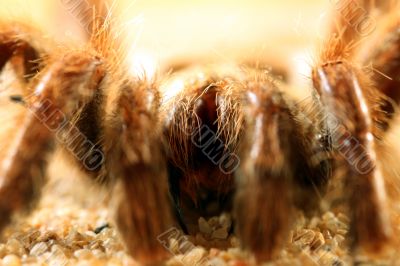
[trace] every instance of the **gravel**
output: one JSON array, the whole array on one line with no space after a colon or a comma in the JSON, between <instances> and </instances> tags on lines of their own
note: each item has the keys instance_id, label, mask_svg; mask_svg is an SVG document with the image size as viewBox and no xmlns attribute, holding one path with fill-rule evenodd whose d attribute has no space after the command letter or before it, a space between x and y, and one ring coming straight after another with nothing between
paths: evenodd
<instances>
[{"instance_id":1,"label":"gravel","mask_svg":"<svg viewBox=\"0 0 400 266\"><path fill-rule=\"evenodd\" d=\"M8 266L31 265L49 265L54 266L77 265L139 265L127 255L110 217L106 204L109 195L103 191L99 191L89 182L83 181L79 174L73 172L75 178L54 178L47 187L37 209L27 217L19 219L6 229L0 241L0 265ZM297 212L295 225L288 239L285 247L276 260L264 265L348 265L351 258L348 251L348 244L346 239L349 229L349 218L342 212L328 212L316 217L306 218L301 212ZM225 213L220 216L209 219L199 218L198 223L198 232L194 235L182 237L183 233L175 238L170 238L167 247L173 256L165 265L170 266L195 265L234 266L256 265L254 258L247 252L240 249L238 237L231 235L232 217ZM369 262L361 265L396 265L394 264L376 264Z\"/></svg>"}]
</instances>

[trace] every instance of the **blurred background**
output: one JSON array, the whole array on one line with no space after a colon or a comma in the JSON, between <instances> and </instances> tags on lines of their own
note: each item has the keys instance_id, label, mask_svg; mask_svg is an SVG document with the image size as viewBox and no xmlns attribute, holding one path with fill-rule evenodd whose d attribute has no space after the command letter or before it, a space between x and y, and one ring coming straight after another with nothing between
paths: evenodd
<instances>
[{"instance_id":1,"label":"blurred background","mask_svg":"<svg viewBox=\"0 0 400 266\"><path fill-rule=\"evenodd\" d=\"M126 40L130 51L128 60L133 68L144 68L148 71L154 71L158 68L167 70L172 67L196 63L219 62L259 63L262 67L269 66L286 72L288 81L301 97L304 88L311 88L309 79L311 66L322 41L326 35L331 11L337 1L333 0L109 0L114 14L120 21L116 23L121 25L121 33ZM77 227L82 232L106 225L112 220L104 205L108 205L109 192L99 193L98 187L82 178L83 174L58 152L53 157L48 172L50 181L38 210L31 216L30 227L45 228L44 233L56 231L61 241L68 236L81 236L75 233ZM79 20L80 12L77 3L97 0L0 0L0 21L13 20L35 25L51 38L61 43L84 43L88 28ZM15 132L15 121L19 121L8 107L19 108L19 115L24 113L25 107L11 102L8 97L3 97L8 93L17 94L13 87L9 85L8 78L3 80L0 75L0 83L6 90L0 92L0 116L1 132ZM397 187L398 167L399 149L393 149L399 145L400 125L385 140L386 147L380 152L387 158L383 163L385 171L384 176L393 176L390 184ZM332 251L345 256L341 248L336 251L338 244L334 235ZM0 142L0 153L7 151L7 145L14 142ZM10 235L26 229L18 227L10 229ZM112 243L122 251L122 245ZM399 265L394 263L378 265ZM306 257L302 251L300 258ZM397 215L394 219L400 219ZM72 253L67 250L66 254Z\"/></svg>"},{"instance_id":2,"label":"blurred background","mask_svg":"<svg viewBox=\"0 0 400 266\"><path fill-rule=\"evenodd\" d=\"M241 62L254 61L290 69L292 79L301 78L308 74L308 67L312 62L312 55L323 37L329 15L327 11L332 8L332 1L326 0L217 0L135 0L110 0L114 12L124 25L126 37L133 52L132 65L143 65L150 68L154 65L185 64L189 62L220 61L224 62L233 60ZM36 24L45 32L63 42L83 40L84 33L77 17L79 12L75 7L76 0L0 0L0 16Z\"/></svg>"}]
</instances>

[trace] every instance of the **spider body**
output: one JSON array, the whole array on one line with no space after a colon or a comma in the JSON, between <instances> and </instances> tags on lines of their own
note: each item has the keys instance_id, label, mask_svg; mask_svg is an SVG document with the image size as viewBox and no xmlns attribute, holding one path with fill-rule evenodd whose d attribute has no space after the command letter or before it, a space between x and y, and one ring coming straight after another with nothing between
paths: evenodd
<instances>
[{"instance_id":1,"label":"spider body","mask_svg":"<svg viewBox=\"0 0 400 266\"><path fill-rule=\"evenodd\" d=\"M363 63L371 61L385 69L385 73L396 75L399 71L398 13L390 18L397 21L379 31L383 35L391 36L385 47L370 56L355 52L349 39L357 39L354 29L341 18L333 37L329 38L312 72L313 94L312 106L318 109L311 112L296 103L295 99L281 89L282 85L272 74L256 69L233 66L210 66L184 70L159 83L127 74L117 40L112 39L111 30L112 24L104 20L94 20L89 43L84 49L40 49L36 39L30 30L5 24L0 31L0 71L8 63L14 68L24 87L23 103L28 107L21 117L20 126L3 157L0 175L0 229L9 222L13 213L30 205L35 196L35 188L43 186L45 161L55 143L59 142L89 176L101 177L112 188L117 204L114 209L117 225L128 250L135 259L149 264L161 261L168 257L168 252L158 241L158 237L178 223L184 231L189 231L186 225L190 219L214 215L223 211L234 212L235 228L244 249L250 250L259 261L271 260L283 245L290 230L294 206L307 210L316 210L329 182L339 173L348 187L346 201L351 207L353 245L375 252L384 248L393 237L385 186L385 180L376 150L381 136L387 131L396 108L391 102L398 102L398 79L381 81L351 61L358 56ZM356 1L366 10L370 10L372 1ZM93 1L97 12L105 8L102 1ZM44 58L41 64L36 63L38 58Z\"/></svg>"}]
</instances>

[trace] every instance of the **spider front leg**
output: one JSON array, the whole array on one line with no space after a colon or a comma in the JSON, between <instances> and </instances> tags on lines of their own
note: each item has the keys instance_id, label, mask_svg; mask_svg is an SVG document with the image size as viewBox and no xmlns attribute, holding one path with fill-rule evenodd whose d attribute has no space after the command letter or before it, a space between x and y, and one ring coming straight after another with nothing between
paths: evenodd
<instances>
[{"instance_id":1,"label":"spider front leg","mask_svg":"<svg viewBox=\"0 0 400 266\"><path fill-rule=\"evenodd\" d=\"M140 80L126 80L117 89L117 96L111 102L105 130L105 148L107 160L107 169L110 176L117 182L114 194L116 199L115 215L118 228L130 254L136 259L145 265L161 262L169 256L168 251L158 239L162 234L173 228L174 224L172 207L168 192L167 174L161 136L161 128L158 119L159 96L154 84Z\"/></svg>"},{"instance_id":2,"label":"spider front leg","mask_svg":"<svg viewBox=\"0 0 400 266\"><path fill-rule=\"evenodd\" d=\"M0 73L6 64L6 63L10 62L16 72L18 77L27 82L32 77L33 77L40 68L40 64L39 60L44 52L38 48L37 41L35 41L36 37L32 37L36 31L25 26L17 24L4 25L0 23Z\"/></svg>"},{"instance_id":3,"label":"spider front leg","mask_svg":"<svg viewBox=\"0 0 400 266\"><path fill-rule=\"evenodd\" d=\"M238 188L235 205L238 234L244 248L250 249L260 261L270 260L274 254L283 244L289 231L292 211L292 193L293 189L292 182L293 174L290 169L288 157L290 152L288 131L282 130L282 126L290 121L290 115L281 101L282 96L275 92L267 93L260 90L258 95L252 91L247 92L254 109L249 111L246 115L246 131L244 140L247 146L241 156L241 166L238 175ZM278 101L274 103L272 99L273 93Z\"/></svg>"},{"instance_id":4,"label":"spider front leg","mask_svg":"<svg viewBox=\"0 0 400 266\"><path fill-rule=\"evenodd\" d=\"M68 118L77 110L91 100L104 73L99 59L86 52L75 52L71 51L50 59L47 66L39 75L32 85L33 94L25 99L27 109L22 121L15 121L17 130L14 136L3 140L11 143L1 162L0 179L0 229L7 225L13 213L31 206L33 202L44 183L44 172L47 157L54 142L55 134L63 130Z\"/></svg>"},{"instance_id":5,"label":"spider front leg","mask_svg":"<svg viewBox=\"0 0 400 266\"><path fill-rule=\"evenodd\" d=\"M294 204L301 208L315 208L324 189L327 180L328 164L324 157L315 156L321 151L322 142L312 128L309 121L298 116L298 110L288 97L281 92L269 78L250 82L244 86L242 101L244 117L244 130L240 155L240 166L236 174L237 184L237 191L235 205L235 215L237 223L237 231L243 246L254 253L258 261L267 261L274 257L286 241L291 225Z\"/></svg>"},{"instance_id":6,"label":"spider front leg","mask_svg":"<svg viewBox=\"0 0 400 266\"><path fill-rule=\"evenodd\" d=\"M391 237L391 228L389 223L385 188L379 162L376 157L376 143L373 133L373 125L371 117L371 107L376 99L372 97L374 89L363 71L352 65L340 56L340 50L335 50L339 53L325 58L321 64L314 68L312 77L316 90L326 114L324 122L326 130L331 134L332 143L337 159L337 167L342 167L345 173L345 179L347 183L348 203L351 207L352 221L352 229L355 239L354 245L376 252L381 249Z\"/></svg>"},{"instance_id":7,"label":"spider front leg","mask_svg":"<svg viewBox=\"0 0 400 266\"><path fill-rule=\"evenodd\" d=\"M376 86L379 91L388 97L387 99L383 99L379 104L379 108L376 113L376 119L378 124L384 130L388 128L390 121L386 118L392 118L396 108L400 101L400 22L400 16L398 13L398 8L399 4L393 8L393 12L386 15L380 22L373 36L366 41L357 54L357 59L371 69Z\"/></svg>"}]
</instances>

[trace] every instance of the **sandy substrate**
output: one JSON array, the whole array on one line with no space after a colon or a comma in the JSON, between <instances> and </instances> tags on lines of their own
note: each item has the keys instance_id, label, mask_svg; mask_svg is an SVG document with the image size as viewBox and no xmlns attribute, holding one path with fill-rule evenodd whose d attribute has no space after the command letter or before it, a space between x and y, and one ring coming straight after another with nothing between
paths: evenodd
<instances>
[{"instance_id":1,"label":"sandy substrate","mask_svg":"<svg viewBox=\"0 0 400 266\"><path fill-rule=\"evenodd\" d=\"M73 265L139 265L127 255L109 216L106 202L109 197L106 193L99 191L89 182L81 178L78 171L73 170L67 165L64 169L57 167L57 172L52 166L49 172L68 173L72 176L68 178L62 177L51 179L37 208L29 217L19 219L6 230L0 244L0 265L52 265L56 266ZM350 262L346 244L346 236L349 226L347 216L341 213L326 212L319 217L305 218L299 211L295 224L295 228L290 234L287 244L277 260L268 265L346 265ZM218 266L229 265L235 266L256 265L253 258L239 248L239 240L234 236L227 233L232 223L230 216L226 214L208 220L200 219L198 234L184 238L178 233L165 245L174 256L165 264L170 266L187 265L212 265Z\"/></svg>"},{"instance_id":2,"label":"sandy substrate","mask_svg":"<svg viewBox=\"0 0 400 266\"><path fill-rule=\"evenodd\" d=\"M13 226L6 231L4 241L0 246L0 255L3 265L115 265L135 265L134 261L124 252L123 246L113 226L104 228L100 233L96 230L109 223L107 209L103 206L84 206L77 204L63 204L55 202L53 197L46 197L42 202L40 208L36 211L26 220ZM310 220L299 218L298 229L294 230L288 242L287 248L280 253L282 258L277 260L275 265L343 265L346 260L346 253L343 248L343 244L347 230L346 217L341 215L336 216L332 213L326 213L321 219L317 218ZM235 236L225 236L226 229L220 226L218 217L203 225L202 232L184 239L171 239L168 247L175 256L166 263L166 265L197 265L223 265L256 265L250 255L240 250L238 240ZM209 229L211 233L206 233Z\"/></svg>"}]
</instances>

